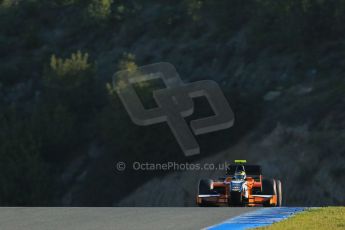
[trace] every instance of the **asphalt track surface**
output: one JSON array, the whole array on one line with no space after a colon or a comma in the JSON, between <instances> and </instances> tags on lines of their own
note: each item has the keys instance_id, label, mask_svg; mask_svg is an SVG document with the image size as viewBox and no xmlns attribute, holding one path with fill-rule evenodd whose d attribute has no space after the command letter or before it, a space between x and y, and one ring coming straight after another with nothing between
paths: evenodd
<instances>
[{"instance_id":1,"label":"asphalt track surface","mask_svg":"<svg viewBox=\"0 0 345 230\"><path fill-rule=\"evenodd\" d=\"M128 229L133 230L139 229L143 230L162 229L186 230L191 229L201 229L221 222L227 219L252 211L259 209L257 208L230 208L226 207L222 208L201 208L153 207L136 207L120 208L116 207L112 208L67 208L63 207L49 208L36 208L4 207L0 209L0 230L55 230L59 229L70 230L105 230L120 229L124 230Z\"/></svg>"}]
</instances>

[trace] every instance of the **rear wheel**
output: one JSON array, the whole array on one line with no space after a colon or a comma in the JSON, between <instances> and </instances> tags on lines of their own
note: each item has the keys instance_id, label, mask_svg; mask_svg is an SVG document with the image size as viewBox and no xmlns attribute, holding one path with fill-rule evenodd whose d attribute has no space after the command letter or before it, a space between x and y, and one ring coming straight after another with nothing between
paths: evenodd
<instances>
[{"instance_id":1,"label":"rear wheel","mask_svg":"<svg viewBox=\"0 0 345 230\"><path fill-rule=\"evenodd\" d=\"M283 202L282 195L283 195L282 192L282 184L280 180L276 180L276 184L277 198L277 206L280 206L278 207L282 206L282 200Z\"/></svg>"},{"instance_id":2,"label":"rear wheel","mask_svg":"<svg viewBox=\"0 0 345 230\"><path fill-rule=\"evenodd\" d=\"M210 179L202 179L199 181L198 194L201 195L210 194L212 189L211 190L213 181Z\"/></svg>"},{"instance_id":3,"label":"rear wheel","mask_svg":"<svg viewBox=\"0 0 345 230\"><path fill-rule=\"evenodd\" d=\"M262 182L262 193L265 195L277 195L277 191L276 180L272 179L263 179ZM272 206L268 200L267 202L263 203L263 206L267 207Z\"/></svg>"}]
</instances>

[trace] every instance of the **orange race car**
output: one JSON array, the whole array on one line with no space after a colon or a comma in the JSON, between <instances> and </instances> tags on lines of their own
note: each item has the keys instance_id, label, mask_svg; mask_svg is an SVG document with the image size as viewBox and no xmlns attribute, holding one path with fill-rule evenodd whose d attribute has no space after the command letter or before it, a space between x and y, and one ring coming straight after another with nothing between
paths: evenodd
<instances>
[{"instance_id":1,"label":"orange race car","mask_svg":"<svg viewBox=\"0 0 345 230\"><path fill-rule=\"evenodd\" d=\"M202 206L282 206L282 185L280 180L263 178L262 173L261 166L257 165L247 165L245 160L235 160L235 164L230 164L227 168L226 178L220 178L215 180L209 179L200 179L199 184L197 198L197 205Z\"/></svg>"}]
</instances>

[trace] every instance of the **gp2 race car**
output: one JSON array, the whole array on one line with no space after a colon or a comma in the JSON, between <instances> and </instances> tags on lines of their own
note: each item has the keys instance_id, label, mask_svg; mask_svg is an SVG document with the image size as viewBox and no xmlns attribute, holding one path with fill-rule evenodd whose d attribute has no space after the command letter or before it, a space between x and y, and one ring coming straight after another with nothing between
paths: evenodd
<instances>
[{"instance_id":1,"label":"gp2 race car","mask_svg":"<svg viewBox=\"0 0 345 230\"><path fill-rule=\"evenodd\" d=\"M199 182L198 192L196 200L198 206L251 206L249 207L258 206L265 206L269 207L282 205L282 184L280 180L263 178L262 173L261 166L257 165L247 165L245 160L235 160L235 164L230 164L227 168L226 177L214 180L210 179L201 179Z\"/></svg>"}]
</instances>

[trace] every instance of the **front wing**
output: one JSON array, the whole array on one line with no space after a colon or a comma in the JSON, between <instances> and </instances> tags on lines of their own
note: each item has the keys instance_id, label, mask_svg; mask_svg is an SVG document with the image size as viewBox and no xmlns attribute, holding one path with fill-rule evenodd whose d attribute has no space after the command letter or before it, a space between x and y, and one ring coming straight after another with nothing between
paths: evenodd
<instances>
[{"instance_id":1,"label":"front wing","mask_svg":"<svg viewBox=\"0 0 345 230\"><path fill-rule=\"evenodd\" d=\"M231 198L227 195L215 194L199 194L197 197L197 204L200 205L208 205L223 206L227 206L229 202L227 200ZM269 205L270 206L276 206L277 202L277 196L275 195L250 195L247 202L244 203L244 205L252 207L259 206Z\"/></svg>"}]
</instances>

